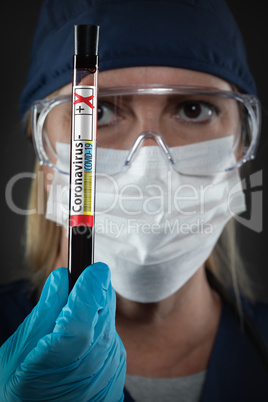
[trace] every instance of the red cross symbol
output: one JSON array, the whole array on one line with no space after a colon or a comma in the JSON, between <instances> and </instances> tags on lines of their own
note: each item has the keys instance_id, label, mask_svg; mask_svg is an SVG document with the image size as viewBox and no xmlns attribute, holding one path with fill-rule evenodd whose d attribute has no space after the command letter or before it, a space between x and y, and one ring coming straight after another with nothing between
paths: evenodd
<instances>
[{"instance_id":1,"label":"red cross symbol","mask_svg":"<svg viewBox=\"0 0 268 402\"><path fill-rule=\"evenodd\" d=\"M96 107L91 103L90 102L94 97L94 95L92 95L88 97L84 97L80 95L75 92L74 94L78 99L75 100L74 104L83 103L84 103L90 107L92 109Z\"/></svg>"}]
</instances>

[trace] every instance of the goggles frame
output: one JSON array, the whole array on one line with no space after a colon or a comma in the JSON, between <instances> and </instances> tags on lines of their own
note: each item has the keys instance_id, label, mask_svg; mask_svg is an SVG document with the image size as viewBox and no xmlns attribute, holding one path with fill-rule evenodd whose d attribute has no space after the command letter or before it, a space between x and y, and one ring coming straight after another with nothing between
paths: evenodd
<instances>
[{"instance_id":1,"label":"goggles frame","mask_svg":"<svg viewBox=\"0 0 268 402\"><path fill-rule=\"evenodd\" d=\"M251 142L246 152L240 160L233 167L224 170L226 171L241 167L246 162L255 158L260 136L261 118L261 109L260 102L256 96L248 94L244 94L234 91L225 91L210 87L187 86L173 85L136 85L112 87L105 87L99 88L98 101L103 97L121 95L172 95L176 94L210 96L216 96L235 100L244 105L247 111L250 131L252 135ZM31 107L31 116L33 140L35 151L41 165L46 165L61 173L68 174L62 171L51 162L45 148L43 136L43 128L45 120L48 114L55 106L72 101L72 96L71 95L58 95L40 100L35 101ZM47 145L54 154L56 153L47 139Z\"/></svg>"}]
</instances>

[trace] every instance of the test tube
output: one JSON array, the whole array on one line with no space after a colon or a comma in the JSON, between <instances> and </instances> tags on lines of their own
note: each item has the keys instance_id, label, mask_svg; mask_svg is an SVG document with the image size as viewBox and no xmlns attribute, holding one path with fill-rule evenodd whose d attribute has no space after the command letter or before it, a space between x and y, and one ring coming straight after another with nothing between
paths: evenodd
<instances>
[{"instance_id":1,"label":"test tube","mask_svg":"<svg viewBox=\"0 0 268 402\"><path fill-rule=\"evenodd\" d=\"M72 85L72 121L71 144L70 167L70 194L69 217L69 240L68 259L70 291L81 273L86 267L94 262L94 227L95 193L96 154L97 120L98 58L99 26L95 25L74 25L74 32L73 80Z\"/></svg>"}]
</instances>

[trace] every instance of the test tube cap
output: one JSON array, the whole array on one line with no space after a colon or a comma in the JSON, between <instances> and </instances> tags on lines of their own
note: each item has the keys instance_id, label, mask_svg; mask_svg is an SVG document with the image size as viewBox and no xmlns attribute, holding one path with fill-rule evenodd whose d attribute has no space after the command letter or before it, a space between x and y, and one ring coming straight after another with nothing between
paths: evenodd
<instances>
[{"instance_id":1,"label":"test tube cap","mask_svg":"<svg viewBox=\"0 0 268 402\"><path fill-rule=\"evenodd\" d=\"M81 56L98 56L99 32L99 25L74 25L74 54Z\"/></svg>"}]
</instances>

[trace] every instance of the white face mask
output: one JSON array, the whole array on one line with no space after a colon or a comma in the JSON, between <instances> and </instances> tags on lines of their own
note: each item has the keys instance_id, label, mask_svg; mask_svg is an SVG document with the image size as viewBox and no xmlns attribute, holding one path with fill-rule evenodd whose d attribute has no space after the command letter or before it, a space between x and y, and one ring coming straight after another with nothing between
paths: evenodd
<instances>
[{"instance_id":1,"label":"white face mask","mask_svg":"<svg viewBox=\"0 0 268 402\"><path fill-rule=\"evenodd\" d=\"M231 172L219 173L212 176L186 176L178 174L164 157L159 146L146 146L140 148L129 168L113 177L103 173L110 165L110 174L119 160L121 165L128 151L98 149L98 161L95 227L95 261L107 262L111 270L113 287L121 296L134 301L147 303L160 301L170 296L184 285L204 263L211 253L224 227L233 214L237 214L245 210L245 203L240 180L237 170ZM68 221L68 190L69 177L56 172L47 203L47 218L66 226ZM193 152L195 147L197 156L201 147L193 145L188 156L186 146L183 153L180 152L184 159L193 158ZM68 155L69 147L62 144L59 155ZM204 165L210 163L208 154L204 161ZM235 192L230 202L232 188ZM172 153L176 152L176 148L171 149Z\"/></svg>"}]
</instances>

